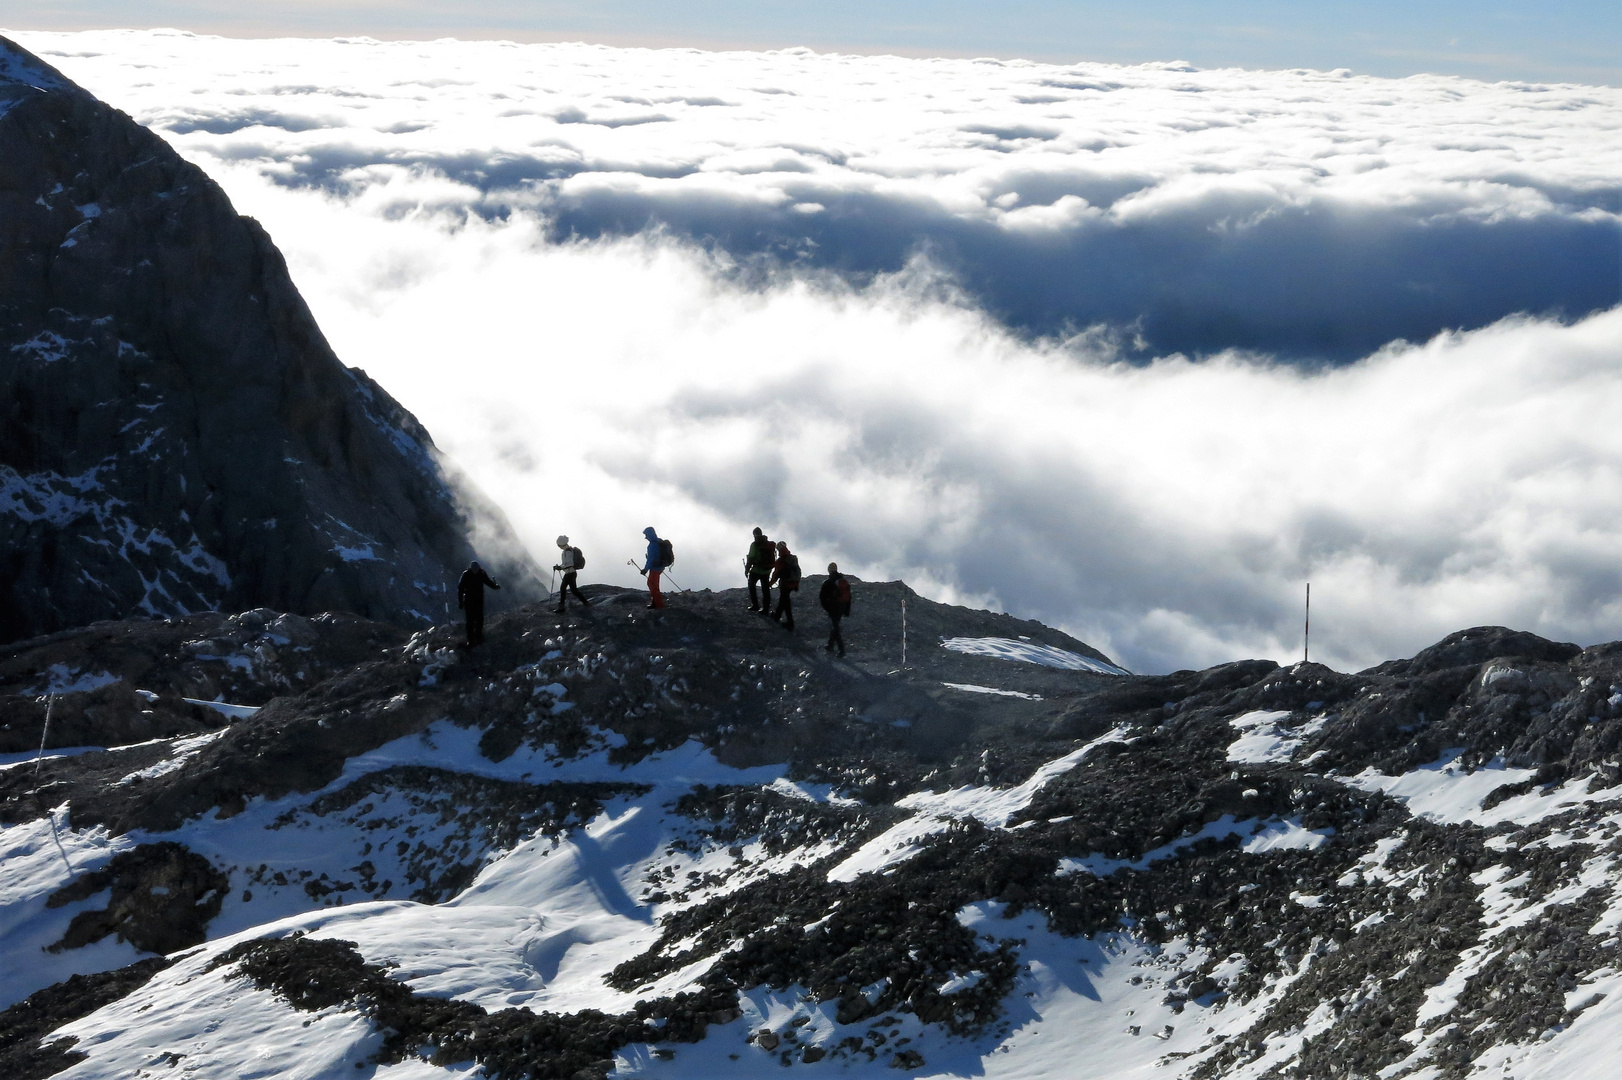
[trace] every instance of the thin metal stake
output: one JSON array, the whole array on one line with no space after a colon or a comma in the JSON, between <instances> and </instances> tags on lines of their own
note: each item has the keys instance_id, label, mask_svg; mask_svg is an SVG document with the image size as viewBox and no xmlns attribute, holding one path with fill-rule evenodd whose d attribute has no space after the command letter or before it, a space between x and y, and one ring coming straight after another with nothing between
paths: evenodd
<instances>
[{"instance_id":1,"label":"thin metal stake","mask_svg":"<svg viewBox=\"0 0 1622 1080\"><path fill-rule=\"evenodd\" d=\"M33 776L35 792L37 796L39 771L48 738L48 734L53 711L55 694L51 693L48 697L47 711L40 744L33 770Z\"/></svg>"},{"instance_id":2,"label":"thin metal stake","mask_svg":"<svg viewBox=\"0 0 1622 1080\"><path fill-rule=\"evenodd\" d=\"M907 605L907 599L904 591L901 601L902 640L901 645L901 665L902 669L906 669L907 631L907 619L906 615Z\"/></svg>"},{"instance_id":3,"label":"thin metal stake","mask_svg":"<svg viewBox=\"0 0 1622 1080\"><path fill-rule=\"evenodd\" d=\"M1310 657L1310 581L1306 585L1306 596L1304 630L1304 648L1303 663L1308 662Z\"/></svg>"}]
</instances>

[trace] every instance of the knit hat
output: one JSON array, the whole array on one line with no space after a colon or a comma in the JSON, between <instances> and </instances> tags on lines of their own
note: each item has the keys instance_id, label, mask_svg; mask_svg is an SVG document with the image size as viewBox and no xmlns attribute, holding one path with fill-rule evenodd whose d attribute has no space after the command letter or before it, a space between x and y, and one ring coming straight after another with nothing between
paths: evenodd
<instances>
[{"instance_id":1,"label":"knit hat","mask_svg":"<svg viewBox=\"0 0 1622 1080\"><path fill-rule=\"evenodd\" d=\"M567 547L569 543L569 537L565 535L559 535L557 538L556 543L558 547L563 548Z\"/></svg>"}]
</instances>

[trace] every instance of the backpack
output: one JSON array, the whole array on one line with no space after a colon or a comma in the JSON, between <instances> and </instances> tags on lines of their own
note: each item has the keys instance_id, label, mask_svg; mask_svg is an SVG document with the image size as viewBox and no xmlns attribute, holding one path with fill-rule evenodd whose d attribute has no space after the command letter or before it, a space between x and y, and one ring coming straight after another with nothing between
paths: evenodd
<instances>
[{"instance_id":1,"label":"backpack","mask_svg":"<svg viewBox=\"0 0 1622 1080\"><path fill-rule=\"evenodd\" d=\"M842 614L849 615L851 608L851 590L847 579L842 576L837 580L837 598L842 610Z\"/></svg>"},{"instance_id":2,"label":"backpack","mask_svg":"<svg viewBox=\"0 0 1622 1080\"><path fill-rule=\"evenodd\" d=\"M658 540L660 555L660 569L665 569L673 565L674 559L673 546L670 540L662 538Z\"/></svg>"},{"instance_id":3,"label":"backpack","mask_svg":"<svg viewBox=\"0 0 1622 1080\"><path fill-rule=\"evenodd\" d=\"M583 553L579 547L571 547L574 556L572 569L577 572L585 567L585 561Z\"/></svg>"},{"instance_id":4,"label":"backpack","mask_svg":"<svg viewBox=\"0 0 1622 1080\"><path fill-rule=\"evenodd\" d=\"M786 559L780 578L780 582L788 587L790 591L798 591L801 579L801 569L797 556L789 554Z\"/></svg>"}]
</instances>

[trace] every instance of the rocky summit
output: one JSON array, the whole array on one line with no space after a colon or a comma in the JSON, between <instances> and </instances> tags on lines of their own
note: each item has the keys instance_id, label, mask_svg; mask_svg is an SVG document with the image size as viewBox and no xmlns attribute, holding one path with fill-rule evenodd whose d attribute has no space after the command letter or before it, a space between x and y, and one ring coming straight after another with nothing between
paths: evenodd
<instances>
[{"instance_id":1,"label":"rocky summit","mask_svg":"<svg viewBox=\"0 0 1622 1080\"><path fill-rule=\"evenodd\" d=\"M98 620L259 607L309 614L331 609L420 626L446 615L447 584L473 555L472 534L500 580L534 594L532 568L496 510L452 476L423 427L364 373L341 365L313 320L274 244L255 221L237 214L220 188L154 134L98 100L10 41L0 38L0 642L21 639Z\"/></svg>"},{"instance_id":2,"label":"rocky summit","mask_svg":"<svg viewBox=\"0 0 1622 1080\"><path fill-rule=\"evenodd\" d=\"M458 651L452 625L407 632L354 616L248 612L105 624L0 649L0 951L0 1076L29 1077L605 1077L926 1076L1091 1077L1615 1077L1622 908L1622 644L1583 649L1496 627L1461 631L1412 657L1356 673L1254 660L1159 676L1131 675L1085 644L1035 622L927 602L899 583L856 583L845 660L822 649L822 620L806 611L795 634L747 610L742 592L679 593L658 613L637 592L588 585L592 607L563 616L533 605L492 618L485 648Z\"/></svg>"}]
</instances>

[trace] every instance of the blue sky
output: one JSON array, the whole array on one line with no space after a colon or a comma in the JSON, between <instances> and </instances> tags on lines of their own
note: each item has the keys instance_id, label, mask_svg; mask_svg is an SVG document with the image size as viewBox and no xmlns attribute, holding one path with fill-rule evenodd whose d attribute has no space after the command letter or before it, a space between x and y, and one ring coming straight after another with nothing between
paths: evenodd
<instances>
[{"instance_id":1,"label":"blue sky","mask_svg":"<svg viewBox=\"0 0 1622 1080\"><path fill-rule=\"evenodd\" d=\"M1458 0L1302 3L1283 0L1166 0L1128 4L1063 0L726 0L682 4L661 0L497 0L458 3L421 0L264 0L250 5L212 0L34 0L0 16L0 24L12 29L73 29L165 26L238 36L364 34L380 38L505 37L520 40L584 40L611 44L765 48L805 45L821 50L1123 62L1181 59L1202 67L1350 69L1388 77L1435 71L1488 79L1567 81L1622 85L1622 5L1612 0Z\"/></svg>"}]
</instances>

